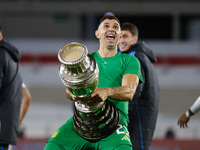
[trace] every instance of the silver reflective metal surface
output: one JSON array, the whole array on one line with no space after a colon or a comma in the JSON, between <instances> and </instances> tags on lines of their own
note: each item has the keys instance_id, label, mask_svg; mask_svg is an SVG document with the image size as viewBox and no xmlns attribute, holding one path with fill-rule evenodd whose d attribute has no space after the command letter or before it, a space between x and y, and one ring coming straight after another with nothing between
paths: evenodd
<instances>
[{"instance_id":1,"label":"silver reflective metal surface","mask_svg":"<svg viewBox=\"0 0 200 150\"><path fill-rule=\"evenodd\" d=\"M66 45L58 51L58 58L61 64L59 70L59 75L63 84L69 89L69 91L78 97L86 99L97 87L98 86L99 72L96 62L92 56L88 55L88 52L87 47L82 44L74 42ZM75 102L75 105L77 109L83 112L90 112L96 110L102 106L104 102L99 103L94 106L87 105L79 102Z\"/></svg>"}]
</instances>

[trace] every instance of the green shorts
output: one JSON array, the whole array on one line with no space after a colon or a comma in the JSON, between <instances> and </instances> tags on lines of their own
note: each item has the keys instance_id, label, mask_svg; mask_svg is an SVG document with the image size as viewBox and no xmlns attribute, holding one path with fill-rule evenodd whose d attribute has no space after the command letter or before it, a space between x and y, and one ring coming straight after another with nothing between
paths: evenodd
<instances>
[{"instance_id":1,"label":"green shorts","mask_svg":"<svg viewBox=\"0 0 200 150\"><path fill-rule=\"evenodd\" d=\"M116 129L117 130L107 137L100 140L100 141L94 143L86 140L81 137L74 131L73 124L73 117L71 117L64 125L57 130L47 143L45 150L119 150L121 149L132 150L132 145L130 141L129 134L129 133L126 127L122 125L119 124L119 127Z\"/></svg>"}]
</instances>

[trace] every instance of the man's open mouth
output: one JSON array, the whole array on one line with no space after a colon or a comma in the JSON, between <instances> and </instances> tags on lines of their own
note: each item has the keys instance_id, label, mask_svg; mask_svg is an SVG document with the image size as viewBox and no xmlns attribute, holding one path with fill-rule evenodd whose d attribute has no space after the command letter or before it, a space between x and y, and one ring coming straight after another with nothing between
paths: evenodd
<instances>
[{"instance_id":1,"label":"man's open mouth","mask_svg":"<svg viewBox=\"0 0 200 150\"><path fill-rule=\"evenodd\" d=\"M105 37L108 39L115 39L115 35L111 34L109 34Z\"/></svg>"}]
</instances>

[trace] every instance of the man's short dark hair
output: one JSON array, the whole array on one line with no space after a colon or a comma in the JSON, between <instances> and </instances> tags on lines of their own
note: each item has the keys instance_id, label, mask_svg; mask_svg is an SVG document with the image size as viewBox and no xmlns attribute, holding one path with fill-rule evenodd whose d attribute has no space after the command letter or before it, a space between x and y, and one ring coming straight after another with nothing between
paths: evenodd
<instances>
[{"instance_id":1,"label":"man's short dark hair","mask_svg":"<svg viewBox=\"0 0 200 150\"><path fill-rule=\"evenodd\" d=\"M134 36L139 36L139 32L137 26L132 23L126 22L121 25L121 30L127 30Z\"/></svg>"},{"instance_id":2,"label":"man's short dark hair","mask_svg":"<svg viewBox=\"0 0 200 150\"><path fill-rule=\"evenodd\" d=\"M99 22L98 26L99 28L99 26L103 21L107 19L112 20L112 19L116 20L120 25L120 22L118 18L114 16L110 15L106 15L102 17Z\"/></svg>"},{"instance_id":3,"label":"man's short dark hair","mask_svg":"<svg viewBox=\"0 0 200 150\"><path fill-rule=\"evenodd\" d=\"M0 32L2 32L2 28L0 24Z\"/></svg>"}]
</instances>

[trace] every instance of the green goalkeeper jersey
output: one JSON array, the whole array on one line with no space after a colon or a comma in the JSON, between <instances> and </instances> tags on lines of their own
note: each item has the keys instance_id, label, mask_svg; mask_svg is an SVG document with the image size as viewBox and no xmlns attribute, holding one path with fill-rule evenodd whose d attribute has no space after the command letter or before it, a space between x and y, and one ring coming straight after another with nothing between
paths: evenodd
<instances>
[{"instance_id":1,"label":"green goalkeeper jersey","mask_svg":"<svg viewBox=\"0 0 200 150\"><path fill-rule=\"evenodd\" d=\"M90 53L90 55L95 59L99 69L99 82L98 87L102 88L107 87L117 87L122 85L122 79L123 75L128 74L136 74L139 78L141 82L142 80L142 78L140 70L140 64L137 58L133 56L127 54L121 53L117 53L115 56L111 57L102 57L97 53L99 52ZM108 98L115 106L119 111L120 115L120 124L127 126L128 124L128 105L129 101L121 101L115 100Z\"/></svg>"}]
</instances>

